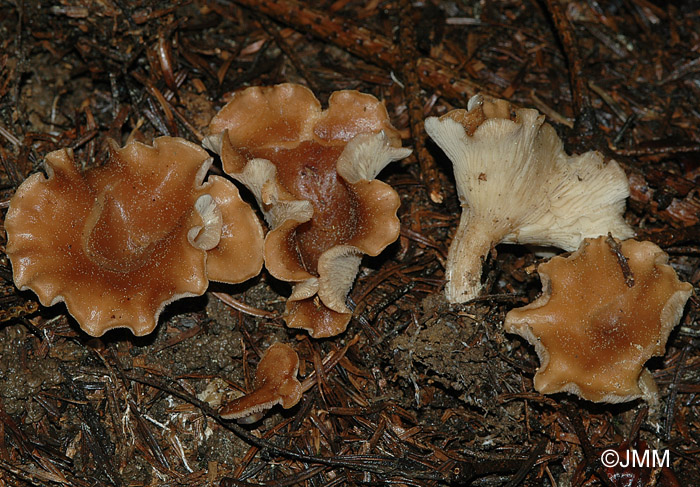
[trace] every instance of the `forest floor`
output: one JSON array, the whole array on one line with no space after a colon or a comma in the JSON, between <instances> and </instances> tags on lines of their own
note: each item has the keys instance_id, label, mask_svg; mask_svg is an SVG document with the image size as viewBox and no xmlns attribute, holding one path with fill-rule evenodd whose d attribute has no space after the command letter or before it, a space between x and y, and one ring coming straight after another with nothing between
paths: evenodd
<instances>
[{"instance_id":1,"label":"forest floor","mask_svg":"<svg viewBox=\"0 0 700 487\"><path fill-rule=\"evenodd\" d=\"M414 154L379 175L401 195L401 237L376 258L365 258L349 299L357 305L346 333L321 341L285 326L282 315L290 287L264 274L240 285L211 284L210 290L233 297L234 308L211 293L170 304L152 335L137 338L127 331L114 331L95 339L83 333L62 304L42 308L33 292L16 290L0 233L0 486L309 485L647 486L700 486L700 334L698 297L692 295L663 355L647 363L659 388L659 403L651 408L640 400L618 404L595 404L566 394L540 395L532 386L538 363L536 352L526 341L502 330L506 312L535 300L542 288L535 266L547 259L522 246L497 246L486 261L484 296L463 305L448 305L443 296L445 258L460 212L450 162L420 128L423 118L465 107L470 95L482 91L543 112L573 154L595 149L622 165L632 186L625 216L641 240L652 240L667 252L680 278L698 288L700 267L700 3L639 0L446 1L442 2L319 0L315 2L199 0L187 1L62 0L0 3L0 226L14 191L50 151L69 146L85 168L103 163L108 136L123 144L135 129L148 138L174 134L199 144L212 117L238 89L293 81L310 87L324 104L335 90L354 89L383 99L392 121ZM292 344L301 357L300 378L317 377L298 405L286 411L276 406L260 423L244 426L222 420L215 411L221 400L249 389L261 353L276 340ZM669 468L603 468L599 452L645 443L658 452L670 452Z\"/></svg>"}]
</instances>

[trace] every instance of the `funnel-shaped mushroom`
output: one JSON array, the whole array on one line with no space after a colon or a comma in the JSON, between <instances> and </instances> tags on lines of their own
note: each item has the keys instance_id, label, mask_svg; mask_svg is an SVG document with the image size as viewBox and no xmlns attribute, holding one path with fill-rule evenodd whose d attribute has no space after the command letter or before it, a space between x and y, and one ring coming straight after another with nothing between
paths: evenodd
<instances>
[{"instance_id":1,"label":"funnel-shaped mushroom","mask_svg":"<svg viewBox=\"0 0 700 487\"><path fill-rule=\"evenodd\" d=\"M680 281L672 267L667 264L668 256L653 243L630 240L619 243L607 237L585 240L577 251L568 257L556 257L538 267L543 287L543 295L527 306L509 311L505 321L505 331L525 337L535 348L541 363L534 380L535 389L546 394L566 391L595 402L621 402L643 397L649 401L655 401L656 387L650 373L643 366L651 356L663 355L669 333L680 320L685 303L693 291L691 284Z\"/></svg>"},{"instance_id":2,"label":"funnel-shaped mushroom","mask_svg":"<svg viewBox=\"0 0 700 487\"><path fill-rule=\"evenodd\" d=\"M164 305L182 297L200 295L206 290L209 278L238 283L257 274L262 266L262 229L252 209L242 202L234 185L221 177L202 183L212 160L203 149L182 139L161 136L150 147L135 141L120 149L114 141L109 141L109 160L105 166L80 172L75 163L72 151L65 149L49 153L45 159L48 179L39 173L30 176L19 188L11 200L5 223L8 236L7 253L13 264L14 280L19 289L32 289L46 307L65 300L68 311L88 334L99 337L111 328L127 327L137 336L152 332ZM211 253L212 273L207 274L207 252Z\"/></svg>"},{"instance_id":3,"label":"funnel-shaped mushroom","mask_svg":"<svg viewBox=\"0 0 700 487\"><path fill-rule=\"evenodd\" d=\"M268 348L261 358L255 373L254 391L223 406L220 411L221 417L225 419L237 419L247 423L256 422L269 409L280 403L284 409L289 409L298 403L302 395L302 386L297 377L299 362L298 354L288 345L281 343L275 343Z\"/></svg>"},{"instance_id":4,"label":"funnel-shaped mushroom","mask_svg":"<svg viewBox=\"0 0 700 487\"><path fill-rule=\"evenodd\" d=\"M633 232L622 217L629 186L623 170L613 160L605 164L598 151L576 156L567 156L555 131L535 109L514 109L506 100L495 100L476 95L470 99L467 110L454 110L439 118L429 117L425 123L425 130L445 152L453 163L459 199L463 209L459 225L450 247L446 267L446 294L449 302L458 303L473 299L480 292L482 263L492 247L499 243L517 243L547 245L569 250L577 249L583 238L609 234L622 239L633 236Z\"/></svg>"},{"instance_id":5,"label":"funnel-shaped mushroom","mask_svg":"<svg viewBox=\"0 0 700 487\"><path fill-rule=\"evenodd\" d=\"M374 97L354 91L335 92L330 96L328 109L324 111L311 91L301 85L283 84L272 87L253 87L240 92L212 119L205 145L221 155L224 170L249 188L256 198L271 229L265 240L265 265L275 278L296 283L286 306L285 320L290 327L306 329L315 337L333 336L344 331L352 314L344 303L358 270L362 254L377 255L399 236L399 221L396 214L399 204L398 195L391 187L374 178L390 162L407 156L411 150L400 148L401 142L397 130L391 126L385 107Z\"/></svg>"}]
</instances>

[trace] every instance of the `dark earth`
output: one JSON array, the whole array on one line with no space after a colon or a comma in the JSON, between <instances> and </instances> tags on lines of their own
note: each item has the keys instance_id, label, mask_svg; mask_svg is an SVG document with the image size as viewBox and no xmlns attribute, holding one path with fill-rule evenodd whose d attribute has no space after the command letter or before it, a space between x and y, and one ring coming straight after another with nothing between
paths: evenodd
<instances>
[{"instance_id":1,"label":"dark earth","mask_svg":"<svg viewBox=\"0 0 700 487\"><path fill-rule=\"evenodd\" d=\"M4 252L5 231L0 236L0 486L337 486L341 485L612 486L700 486L700 331L697 296L690 297L680 324L670 336L665 355L647 362L661 392L659 404L650 408L641 400L615 405L591 403L565 394L542 396L531 383L539 362L532 346L501 329L506 312L534 300L542 290L535 266L547 259L533 248L498 245L485 262L485 295L464 305L448 305L442 296L445 257L460 212L450 162L422 131L422 119L465 106L469 96L480 90L545 113L571 153L597 149L622 164L632 187L625 217L639 235L662 246L681 279L698 287L700 272L700 5L697 1L624 0L430 1L187 1L65 0L50 2L0 1L0 220L17 186L31 173L42 170L42 158L51 151L70 146L84 168L105 163L104 141L111 137L122 143L136 129L147 139L172 134L199 143L211 118L237 89L293 81L310 87L324 104L334 90L355 89L381 98L413 155L381 172L401 197L402 236L377 258L366 258L348 300L355 313L346 333L320 341L285 326L281 315L291 287L265 274L237 286L213 284L203 297L183 299L167 307L154 333L140 339L121 329L95 339L83 333L62 305L40 307L33 292L20 292L13 286L11 265ZM292 344L301 357L300 378L313 384L300 403L289 411L276 407L257 424L241 426L218 418L216 407L250 389L259 357L275 340ZM671 452L668 468L603 468L599 453L645 443L652 449ZM230 307L211 292L228 294L237 304ZM211 171L221 175L219 160Z\"/></svg>"}]
</instances>

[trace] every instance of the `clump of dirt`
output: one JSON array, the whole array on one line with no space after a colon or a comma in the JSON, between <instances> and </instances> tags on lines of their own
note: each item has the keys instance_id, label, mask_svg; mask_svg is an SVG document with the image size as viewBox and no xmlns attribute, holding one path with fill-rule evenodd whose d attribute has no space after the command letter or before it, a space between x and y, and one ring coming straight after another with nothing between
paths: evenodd
<instances>
[{"instance_id":1,"label":"clump of dirt","mask_svg":"<svg viewBox=\"0 0 700 487\"><path fill-rule=\"evenodd\" d=\"M59 365L63 362L70 360L70 356L59 359L50 356L36 357L29 340L29 333L24 325L7 326L0 331L0 388L0 396L3 402L5 410L9 415L17 415L24 414L24 421L28 423L36 422L43 417L44 409L35 401L29 399L45 390L62 383L64 379L59 370Z\"/></svg>"},{"instance_id":2,"label":"clump of dirt","mask_svg":"<svg viewBox=\"0 0 700 487\"><path fill-rule=\"evenodd\" d=\"M501 400L503 394L522 392L524 380L504 358L508 356L511 345L499 325L489 313L488 307L464 307L462 311L451 311L444 305L439 307L439 313L431 308L427 317L408 327L406 331L391 341L391 348L398 377L408 382L428 396L419 400L424 407L440 408L440 403L450 404L440 399L441 394L456 397L481 417L479 428L474 430L475 436L482 437L484 447L511 444L525 433L520 417L522 406L509 404Z\"/></svg>"},{"instance_id":3,"label":"clump of dirt","mask_svg":"<svg viewBox=\"0 0 700 487\"><path fill-rule=\"evenodd\" d=\"M168 347L168 343L160 344L160 352L147 354L147 359L160 367L167 369L175 376L195 373L212 375L220 374L233 380L240 378L240 361L243 356L241 343L242 335L236 328L226 321L208 320L202 325L198 325L192 320L190 325L179 333L197 333L194 336ZM174 330L167 330L167 338L175 336ZM192 326L201 326L201 331L192 330ZM213 301L219 301L214 298L209 306L219 306Z\"/></svg>"}]
</instances>

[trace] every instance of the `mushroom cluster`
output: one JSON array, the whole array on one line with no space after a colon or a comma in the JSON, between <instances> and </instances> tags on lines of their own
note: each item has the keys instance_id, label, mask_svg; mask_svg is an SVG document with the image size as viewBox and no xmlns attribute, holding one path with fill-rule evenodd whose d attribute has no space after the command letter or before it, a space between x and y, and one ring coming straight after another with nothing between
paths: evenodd
<instances>
[{"instance_id":1,"label":"mushroom cluster","mask_svg":"<svg viewBox=\"0 0 700 487\"><path fill-rule=\"evenodd\" d=\"M400 199L392 187L374 178L388 163L406 157L411 151L402 148L398 131L391 125L385 106L373 96L353 91L333 92L325 111L310 90L297 84L283 84L271 87L251 87L235 94L233 98L212 120L205 145L221 156L224 171L243 184L253 193L271 229L265 238L265 265L272 276L295 285L286 305L285 320L290 327L305 329L315 338L333 336L345 330L352 314L345 301L357 273L362 254L377 255L399 236L399 221L396 215Z\"/></svg>"},{"instance_id":2,"label":"mushroom cluster","mask_svg":"<svg viewBox=\"0 0 700 487\"><path fill-rule=\"evenodd\" d=\"M264 239L261 223L230 181L215 175L203 182L212 160L202 148L179 138L160 137L150 146L132 141L122 148L108 140L109 161L103 166L80 172L69 149L46 155L46 174L32 174L14 194L5 221L16 286L34 291L46 307L62 301L87 333L99 337L111 328L126 327L139 336L153 331L164 305L182 297L203 294L210 280L237 283L259 274L264 261L272 276L294 284L284 312L288 326L307 330L315 339L343 333L352 315L345 302L364 254L377 255L399 236L398 194L375 176L389 163L409 155L380 100L352 90L332 93L325 111L311 91L300 85L284 84L271 87L253 87L241 91L212 119L204 146L221 155L224 171L252 191L271 229ZM663 252L652 243L621 240L634 235L622 216L629 189L625 173L613 160L606 163L597 151L569 157L554 130L536 110L514 108L509 102L476 95L464 109L426 120L425 129L452 160L463 212L446 263L448 301L461 303L479 294L482 261L493 246L501 242L549 245L576 252L568 257L556 257L538 268L544 288L541 298L506 315L505 331L521 335L534 345L542 364L535 377L535 388L544 393L567 391L593 401L619 402L639 397L654 401L656 388L644 362L663 352L668 335L679 320L693 286L679 281ZM276 403L291 408L301 397L302 387L296 377L300 359L291 347L277 342L260 359L252 393L222 407L222 417L252 422Z\"/></svg>"},{"instance_id":3,"label":"mushroom cluster","mask_svg":"<svg viewBox=\"0 0 700 487\"><path fill-rule=\"evenodd\" d=\"M520 335L534 346L540 360L540 367L534 378L535 389L543 393L569 392L594 402L622 402L641 397L650 402L656 400L656 386L644 363L653 356L663 355L669 333L679 322L685 304L693 289L691 284L680 281L672 267L667 264L668 255L653 243L628 240L621 243L608 236L584 240L579 249L568 257L555 257L537 268L544 288L542 295L527 306L512 310L507 314L504 326L507 332Z\"/></svg>"},{"instance_id":4,"label":"mushroom cluster","mask_svg":"<svg viewBox=\"0 0 700 487\"><path fill-rule=\"evenodd\" d=\"M227 282L241 282L258 274L262 265L262 228L252 209L242 201L235 186L224 178L212 177L204 184L204 178L212 160L202 148L182 139L160 136L150 146L134 141L120 149L114 141L108 141L109 160L104 166L80 172L71 150L63 149L48 154L45 159L47 178L39 172L26 179L12 198L5 222L8 239L6 250L13 265L14 280L19 289L32 289L46 307L64 301L69 312L89 335L100 336L112 328L126 327L136 335L148 334L155 328L158 317L165 305L179 298L204 294L210 279Z\"/></svg>"},{"instance_id":5,"label":"mushroom cluster","mask_svg":"<svg viewBox=\"0 0 700 487\"><path fill-rule=\"evenodd\" d=\"M567 156L555 131L535 109L515 108L507 101L476 95L469 100L468 110L454 110L439 118L431 117L424 122L426 131L452 161L462 212L458 228L450 246L446 266L446 294L449 302L460 303L475 298L481 289L482 264L492 247L499 243L517 243L553 246L570 251L575 250L584 238L609 234L622 239L633 237L634 233L622 217L629 187L625 173L615 161L604 162L600 153L594 151L576 156Z\"/></svg>"}]
</instances>

